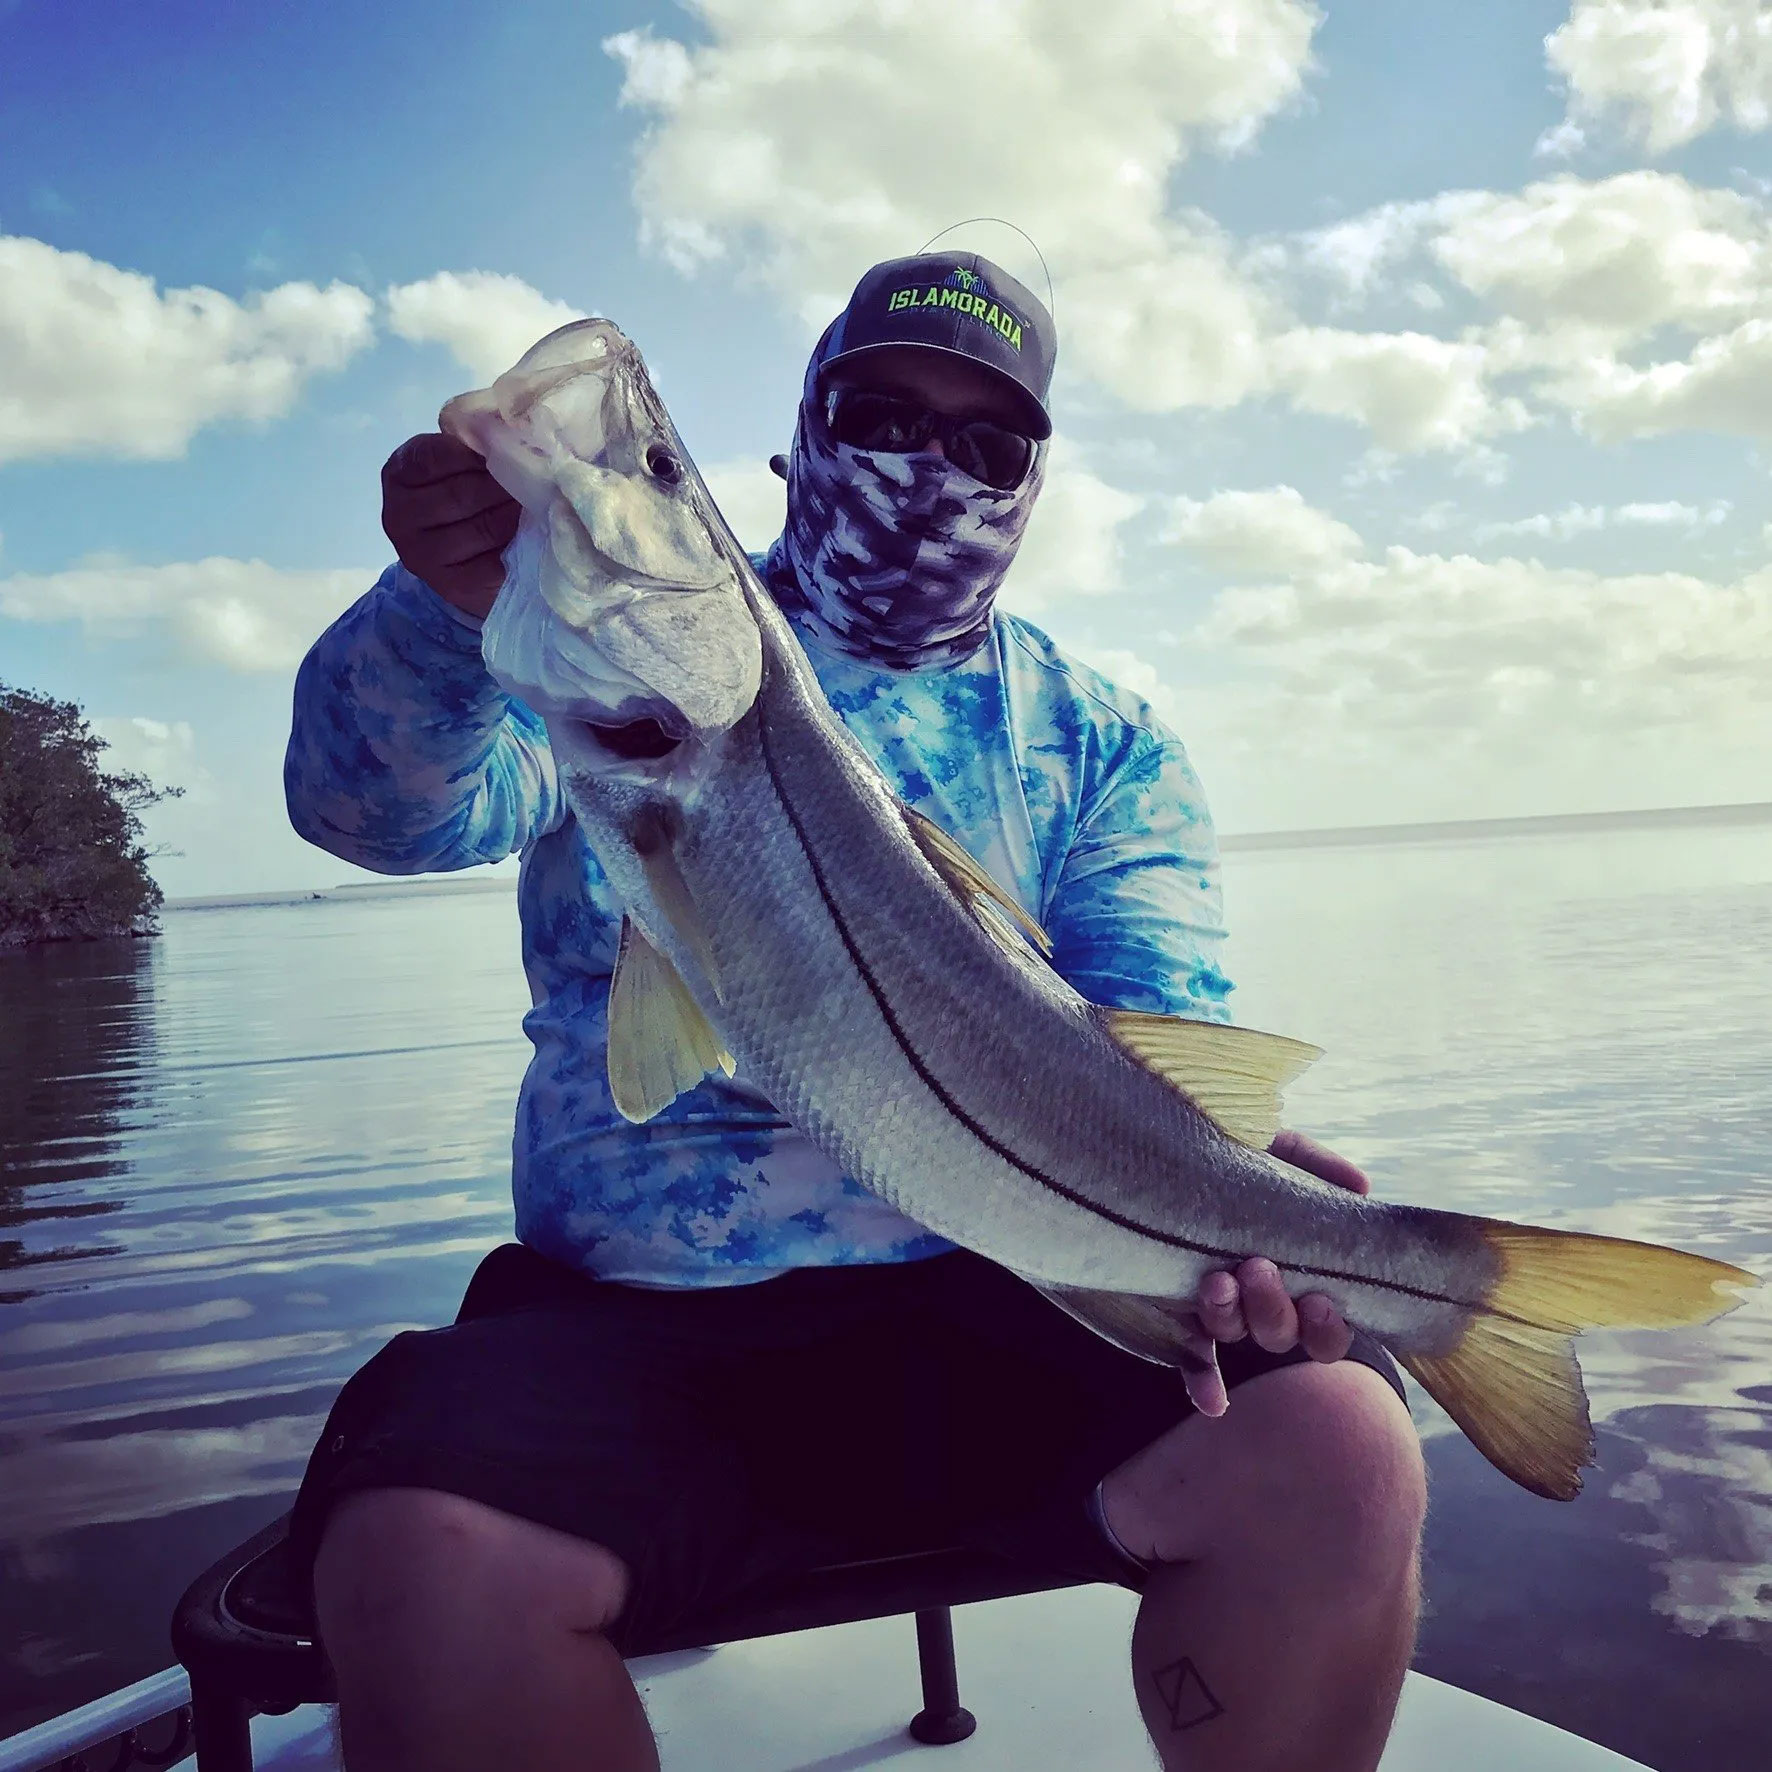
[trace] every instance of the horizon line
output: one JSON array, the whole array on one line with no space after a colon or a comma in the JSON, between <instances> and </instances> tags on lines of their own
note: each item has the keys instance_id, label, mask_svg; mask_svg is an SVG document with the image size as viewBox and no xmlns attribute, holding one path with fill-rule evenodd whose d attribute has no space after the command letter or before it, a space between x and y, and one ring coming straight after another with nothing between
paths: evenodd
<instances>
[{"instance_id":1,"label":"horizon line","mask_svg":"<svg viewBox=\"0 0 1772 1772\"><path fill-rule=\"evenodd\" d=\"M1772 801L1588 812L1293 829L1220 835L1219 848L1225 854L1314 848L1367 847L1563 833L1712 825L1726 826L1772 823ZM464 869L462 875L433 874L341 883L332 887L275 889L251 893L190 896L163 900L165 911L191 911L347 900L352 898L514 891L517 878L515 869L491 877Z\"/></svg>"}]
</instances>

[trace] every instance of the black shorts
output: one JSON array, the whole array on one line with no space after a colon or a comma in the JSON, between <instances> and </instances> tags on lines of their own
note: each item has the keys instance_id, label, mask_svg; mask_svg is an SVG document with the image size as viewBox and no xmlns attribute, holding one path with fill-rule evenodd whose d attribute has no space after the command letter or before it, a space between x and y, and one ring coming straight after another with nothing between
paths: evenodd
<instances>
[{"instance_id":1,"label":"black shorts","mask_svg":"<svg viewBox=\"0 0 1772 1772\"><path fill-rule=\"evenodd\" d=\"M1139 1571L1115 1553L1091 1519L1087 1500L1103 1475L1192 1410L1179 1374L1116 1350L1005 1270L966 1251L900 1264L801 1270L754 1285L661 1291L590 1280L513 1243L492 1251L475 1273L454 1326L398 1335L344 1387L311 1459L296 1506L291 1542L299 1567L309 1570L329 1504L340 1494L369 1487L412 1486L448 1491L610 1548L634 1575L630 1600L610 1634L618 1649L741 1596L752 1585L825 1563L953 1547L1005 1554L1065 1577L1139 1584ZM1264 1353L1250 1339L1220 1349L1228 1385L1305 1358ZM1386 1353L1360 1336L1351 1355L1403 1388Z\"/></svg>"}]
</instances>

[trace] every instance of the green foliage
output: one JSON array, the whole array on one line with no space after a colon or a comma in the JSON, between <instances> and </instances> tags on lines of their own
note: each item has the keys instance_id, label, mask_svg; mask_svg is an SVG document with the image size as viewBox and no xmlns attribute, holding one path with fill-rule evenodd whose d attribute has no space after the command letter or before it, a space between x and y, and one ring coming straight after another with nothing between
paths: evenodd
<instances>
[{"instance_id":1,"label":"green foliage","mask_svg":"<svg viewBox=\"0 0 1772 1772\"><path fill-rule=\"evenodd\" d=\"M141 844L141 811L183 790L157 788L143 775L105 771L100 760L107 742L91 731L77 705L0 685L0 946L154 932L162 894L147 869L150 852Z\"/></svg>"}]
</instances>

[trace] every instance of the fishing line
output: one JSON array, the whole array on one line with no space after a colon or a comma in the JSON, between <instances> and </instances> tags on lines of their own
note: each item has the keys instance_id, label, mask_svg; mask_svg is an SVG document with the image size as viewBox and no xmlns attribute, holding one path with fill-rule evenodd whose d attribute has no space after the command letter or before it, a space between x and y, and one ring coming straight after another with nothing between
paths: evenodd
<instances>
[{"instance_id":1,"label":"fishing line","mask_svg":"<svg viewBox=\"0 0 1772 1772\"><path fill-rule=\"evenodd\" d=\"M1047 263L1038 245L1025 230L1003 218L993 217L973 217L951 225L943 229L920 249L919 254L927 252L931 246L942 238L960 228L979 222L989 222L1006 227L1017 233L1033 250L1041 266L1048 288L1048 309L1056 332L1056 306L1053 282Z\"/></svg>"}]
</instances>

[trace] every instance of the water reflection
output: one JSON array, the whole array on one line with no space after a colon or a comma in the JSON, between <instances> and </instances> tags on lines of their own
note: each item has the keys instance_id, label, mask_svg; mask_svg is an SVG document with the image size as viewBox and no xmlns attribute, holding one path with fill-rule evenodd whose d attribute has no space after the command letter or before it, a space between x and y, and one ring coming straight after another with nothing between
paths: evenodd
<instances>
[{"instance_id":1,"label":"water reflection","mask_svg":"<svg viewBox=\"0 0 1772 1772\"><path fill-rule=\"evenodd\" d=\"M246 909L169 918L163 941L0 958L0 1231L14 1251L0 1327L0 1734L164 1665L171 1600L196 1569L283 1506L337 1385L392 1332L448 1317L477 1256L509 1230L509 1138L527 1002L510 899L481 897ZM1329 1054L1293 1091L1290 1118L1363 1161L1388 1197L1678 1244L1772 1273L1772 833L1695 831L1415 848L1232 856L1227 872L1240 1020L1318 1040ZM1668 1772L1763 1772L1772 1731L1772 1289L1707 1331L1582 1338L1601 1461L1580 1501L1559 1507L1510 1486L1423 1400L1433 1490L1422 1667L1603 1741Z\"/></svg>"},{"instance_id":2,"label":"water reflection","mask_svg":"<svg viewBox=\"0 0 1772 1772\"><path fill-rule=\"evenodd\" d=\"M0 1303L30 1297L29 1270L43 1262L104 1253L118 1245L92 1239L97 1226L76 1223L113 1214L121 1204L102 1185L122 1170L120 1139L140 1100L138 1055L152 1043L153 945L142 941L116 940L51 947L0 957L0 1288Z\"/></svg>"},{"instance_id":3,"label":"water reflection","mask_svg":"<svg viewBox=\"0 0 1772 1772\"><path fill-rule=\"evenodd\" d=\"M1772 1274L1772 1026L1772 834L1696 833L1607 837L1232 859L1228 887L1238 939L1239 1018L1319 1041L1329 1054L1291 1093L1291 1117L1364 1162L1387 1197L1686 1247ZM1577 1343L1598 1431L1599 1465L1579 1502L1559 1509L1497 1482L1437 1408L1417 1398L1434 1477L1422 1666L1666 1768L1764 1767L1772 1728L1772 1287L1717 1324L1680 1334L1592 1333Z\"/></svg>"},{"instance_id":4,"label":"water reflection","mask_svg":"<svg viewBox=\"0 0 1772 1772\"><path fill-rule=\"evenodd\" d=\"M285 1505L339 1383L391 1334L448 1317L477 1255L509 1232L509 1116L526 1049L517 1024L526 1005L510 900L382 905L319 906L170 916L161 942L50 949L0 959L0 1121L15 1269L29 1275L0 1309L0 1735L165 1665L170 1604L197 1568ZM70 1221L98 1218L103 1235L70 1235Z\"/></svg>"}]
</instances>

